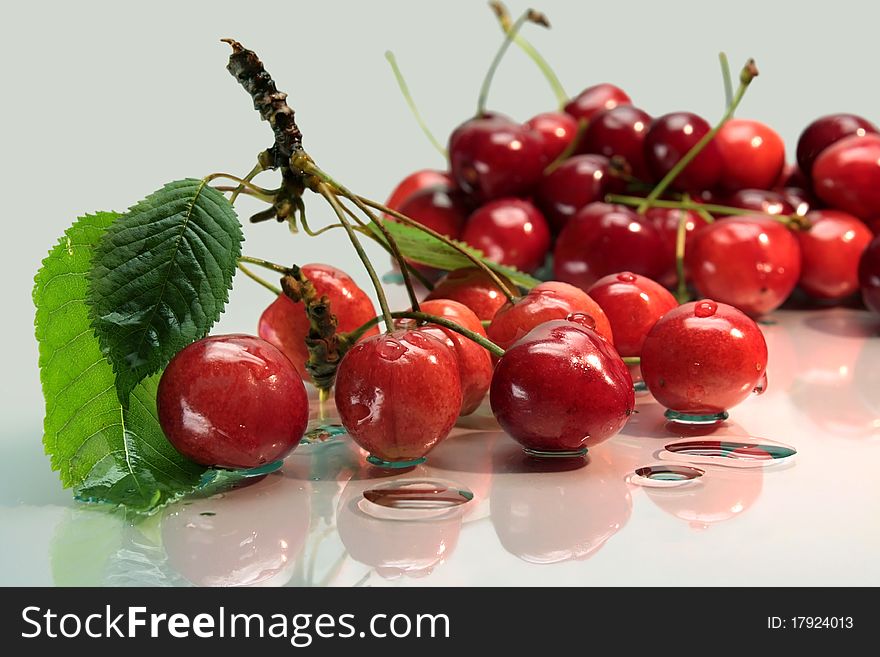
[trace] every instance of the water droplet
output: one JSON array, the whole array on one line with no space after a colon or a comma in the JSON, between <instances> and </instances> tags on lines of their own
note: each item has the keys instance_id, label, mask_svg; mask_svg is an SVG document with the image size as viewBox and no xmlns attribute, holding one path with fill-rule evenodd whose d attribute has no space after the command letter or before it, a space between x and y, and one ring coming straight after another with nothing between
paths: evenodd
<instances>
[{"instance_id":1,"label":"water droplet","mask_svg":"<svg viewBox=\"0 0 880 657\"><path fill-rule=\"evenodd\" d=\"M398 340L391 336L385 336L379 345L377 351L378 356L383 359L389 361L395 361L401 357L406 351L406 347Z\"/></svg>"},{"instance_id":2,"label":"water droplet","mask_svg":"<svg viewBox=\"0 0 880 657\"><path fill-rule=\"evenodd\" d=\"M200 516L212 517L217 515L215 512L207 511L203 512L200 512Z\"/></svg>"},{"instance_id":3,"label":"water droplet","mask_svg":"<svg viewBox=\"0 0 880 657\"><path fill-rule=\"evenodd\" d=\"M693 440L689 439L666 444L664 450L676 458L698 463L712 463L737 467L761 467L781 462L794 456L797 452L793 447L781 444L773 444L752 440Z\"/></svg>"},{"instance_id":4,"label":"water droplet","mask_svg":"<svg viewBox=\"0 0 880 657\"><path fill-rule=\"evenodd\" d=\"M616 276L617 280L621 282L631 283L637 280L635 275L630 272L623 272Z\"/></svg>"},{"instance_id":5,"label":"water droplet","mask_svg":"<svg viewBox=\"0 0 880 657\"><path fill-rule=\"evenodd\" d=\"M628 481L633 484L647 487L662 488L678 487L692 484L705 474L704 470L686 465L674 464L660 464L639 467L628 476Z\"/></svg>"},{"instance_id":6,"label":"water droplet","mask_svg":"<svg viewBox=\"0 0 880 657\"><path fill-rule=\"evenodd\" d=\"M763 394L766 390L768 385L768 381L766 371L765 371L762 376L758 383L755 387L753 391L755 394L759 395Z\"/></svg>"},{"instance_id":7,"label":"water droplet","mask_svg":"<svg viewBox=\"0 0 880 657\"><path fill-rule=\"evenodd\" d=\"M447 481L428 479L403 479L384 483L362 491L363 499L358 506L362 511L376 518L394 520L420 520L442 516L455 512L475 497L470 490Z\"/></svg>"},{"instance_id":8,"label":"water droplet","mask_svg":"<svg viewBox=\"0 0 880 657\"><path fill-rule=\"evenodd\" d=\"M713 316L717 310L717 303L709 299L706 299L696 302L694 309L694 313L696 317L704 318Z\"/></svg>"},{"instance_id":9,"label":"water droplet","mask_svg":"<svg viewBox=\"0 0 880 657\"><path fill-rule=\"evenodd\" d=\"M417 320L410 318L399 318L395 320L395 328L403 330L411 330L417 328L419 324Z\"/></svg>"},{"instance_id":10,"label":"water droplet","mask_svg":"<svg viewBox=\"0 0 880 657\"><path fill-rule=\"evenodd\" d=\"M567 315L566 320L586 327L590 329L596 329L596 322L594 318L586 313L574 312Z\"/></svg>"}]
</instances>

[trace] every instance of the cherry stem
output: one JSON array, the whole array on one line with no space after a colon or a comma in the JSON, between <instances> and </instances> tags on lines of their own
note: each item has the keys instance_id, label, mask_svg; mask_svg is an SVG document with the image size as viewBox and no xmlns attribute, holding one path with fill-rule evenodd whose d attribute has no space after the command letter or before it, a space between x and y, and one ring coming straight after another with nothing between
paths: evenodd
<instances>
[{"instance_id":1,"label":"cherry stem","mask_svg":"<svg viewBox=\"0 0 880 657\"><path fill-rule=\"evenodd\" d=\"M209 175L203 178L203 182L208 183L216 179L221 178L227 179L232 181L238 183L240 187L250 190L252 196L259 198L269 203L273 202L275 195L281 190L270 190L263 188L251 183L249 179L245 179L227 173L217 172Z\"/></svg>"},{"instance_id":2,"label":"cherry stem","mask_svg":"<svg viewBox=\"0 0 880 657\"><path fill-rule=\"evenodd\" d=\"M544 170L544 175L548 175L557 169L563 163L571 157L577 149L588 126L588 122L584 119L579 119L576 132L572 140L565 148Z\"/></svg>"},{"instance_id":3,"label":"cherry stem","mask_svg":"<svg viewBox=\"0 0 880 657\"><path fill-rule=\"evenodd\" d=\"M250 264L262 267L283 275L287 275L291 273L291 268L259 258L243 255L238 258L238 262Z\"/></svg>"},{"instance_id":4,"label":"cherry stem","mask_svg":"<svg viewBox=\"0 0 880 657\"><path fill-rule=\"evenodd\" d=\"M753 59L749 59L740 74L740 84L733 98L719 122L708 131L672 168L654 188L637 208L638 214L644 214L665 191L677 177L697 156L714 137L723 125L732 117L735 110L742 100L751 82L758 74L758 70Z\"/></svg>"},{"instance_id":5,"label":"cherry stem","mask_svg":"<svg viewBox=\"0 0 880 657\"><path fill-rule=\"evenodd\" d=\"M688 218L686 212L681 212L678 222L676 234L675 251L677 279L677 286L676 299L680 305L689 300L685 272L685 262L684 264L687 230L687 222Z\"/></svg>"},{"instance_id":6,"label":"cherry stem","mask_svg":"<svg viewBox=\"0 0 880 657\"><path fill-rule=\"evenodd\" d=\"M640 365L640 356L635 356L633 357L622 357L623 362L627 365Z\"/></svg>"},{"instance_id":7,"label":"cherry stem","mask_svg":"<svg viewBox=\"0 0 880 657\"><path fill-rule=\"evenodd\" d=\"M339 228L344 228L343 224L336 223L325 226L320 229L316 230L311 229L307 219L305 207L304 203L298 206L300 223L302 224L303 229L306 234L312 237L318 236L332 229Z\"/></svg>"},{"instance_id":8,"label":"cherry stem","mask_svg":"<svg viewBox=\"0 0 880 657\"><path fill-rule=\"evenodd\" d=\"M439 240L465 257L476 267L486 274L511 303L515 303L517 297L495 271L478 257L452 239L423 225L401 213L369 199L362 197L356 197L364 204L372 208L388 214L401 222L424 232Z\"/></svg>"},{"instance_id":9,"label":"cherry stem","mask_svg":"<svg viewBox=\"0 0 880 657\"><path fill-rule=\"evenodd\" d=\"M404 98L414 118L424 134L433 146L441 155L445 159L449 158L446 150L428 127L419 110L411 94L407 83L397 63L396 57L391 50L385 52L385 57L391 67L400 91Z\"/></svg>"},{"instance_id":10,"label":"cherry stem","mask_svg":"<svg viewBox=\"0 0 880 657\"><path fill-rule=\"evenodd\" d=\"M379 278L356 233L350 224L341 204L336 196L324 182L317 184L317 190L329 203L346 231L351 242L363 264L371 280L377 296L387 331L390 332L394 330L393 320L384 291Z\"/></svg>"},{"instance_id":11,"label":"cherry stem","mask_svg":"<svg viewBox=\"0 0 880 657\"><path fill-rule=\"evenodd\" d=\"M240 262L238 262L237 265L238 269L247 276L277 296L283 293L281 289L265 280Z\"/></svg>"},{"instance_id":12,"label":"cherry stem","mask_svg":"<svg viewBox=\"0 0 880 657\"><path fill-rule=\"evenodd\" d=\"M569 98L555 72L546 60L531 43L520 34L514 33L513 40L517 45L537 66L547 81L556 97L560 108L564 107ZM512 22L508 11L503 3L493 0L489 4L496 16L503 31L507 34L512 30ZM549 28L549 21L544 17L544 26Z\"/></svg>"},{"instance_id":13,"label":"cherry stem","mask_svg":"<svg viewBox=\"0 0 880 657\"><path fill-rule=\"evenodd\" d=\"M478 118L484 116L486 108L486 103L493 78L496 71L510 45L523 25L527 21L549 26L549 23L544 15L531 9L530 9L525 12L507 29L505 29L505 38L495 55L485 76L479 94L476 117Z\"/></svg>"},{"instance_id":14,"label":"cherry stem","mask_svg":"<svg viewBox=\"0 0 880 657\"><path fill-rule=\"evenodd\" d=\"M460 325L449 319L418 311L400 311L391 313L395 319L414 319L426 323L436 324L460 334L478 344L499 358L506 352L499 346L485 337ZM346 339L352 344L358 340L375 325L382 321L382 317L374 317L363 325L346 334Z\"/></svg>"},{"instance_id":15,"label":"cherry stem","mask_svg":"<svg viewBox=\"0 0 880 657\"><path fill-rule=\"evenodd\" d=\"M721 51L719 54L719 60L721 68L725 97L725 108L731 104L733 97L733 87L728 58L725 52Z\"/></svg>"}]
</instances>

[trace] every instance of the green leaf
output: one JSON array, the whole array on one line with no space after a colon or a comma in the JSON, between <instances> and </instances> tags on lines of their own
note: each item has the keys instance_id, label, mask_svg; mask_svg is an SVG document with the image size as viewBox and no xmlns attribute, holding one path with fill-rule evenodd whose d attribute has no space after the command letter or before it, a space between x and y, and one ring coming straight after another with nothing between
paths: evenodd
<instances>
[{"instance_id":1,"label":"green leaf","mask_svg":"<svg viewBox=\"0 0 880 657\"><path fill-rule=\"evenodd\" d=\"M155 397L157 377L148 379L132 388L129 408L123 408L115 391L115 376L94 334L86 301L89 285L88 278L96 245L119 216L113 212L80 217L49 254L35 279L33 298L37 309L35 323L42 386L46 404L44 427L44 446L65 487L72 487L81 498L113 504L125 505L136 510L149 510L191 490L199 484L206 469L182 457L164 437L156 416Z\"/></svg>"},{"instance_id":2,"label":"green leaf","mask_svg":"<svg viewBox=\"0 0 880 657\"><path fill-rule=\"evenodd\" d=\"M113 365L119 399L127 406L130 393L138 382L162 369L177 352L192 342L205 336L219 317L227 301L243 239L241 226L231 205L221 193L199 180L188 179L170 183L130 209L128 213L112 224L97 246L91 271L88 300L92 322L102 350Z\"/></svg>"},{"instance_id":3,"label":"green leaf","mask_svg":"<svg viewBox=\"0 0 880 657\"><path fill-rule=\"evenodd\" d=\"M394 221L384 221L383 224L392 236L405 257L419 263L441 269L448 270L474 265L467 257L435 237L414 227ZM512 268L501 265L486 258L480 251L460 242L456 243L478 258L489 267L521 287L529 289L540 283L538 279ZM370 228L375 236L385 242L384 237L379 229L371 223Z\"/></svg>"}]
</instances>

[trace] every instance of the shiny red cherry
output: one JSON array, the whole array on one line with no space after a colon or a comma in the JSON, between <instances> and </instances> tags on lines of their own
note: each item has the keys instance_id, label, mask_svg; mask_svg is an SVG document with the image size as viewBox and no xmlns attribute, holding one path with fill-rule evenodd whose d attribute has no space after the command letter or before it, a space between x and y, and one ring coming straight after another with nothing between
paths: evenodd
<instances>
[{"instance_id":1,"label":"shiny red cherry","mask_svg":"<svg viewBox=\"0 0 880 657\"><path fill-rule=\"evenodd\" d=\"M880 135L868 134L863 137L851 136L837 142L825 149L816 159L812 171L814 192L824 201L834 208L842 210L863 219L869 219L880 215Z\"/></svg>"},{"instance_id":2,"label":"shiny red cherry","mask_svg":"<svg viewBox=\"0 0 880 657\"><path fill-rule=\"evenodd\" d=\"M880 237L874 237L860 258L858 273L862 297L865 305L876 313L880 313Z\"/></svg>"},{"instance_id":3,"label":"shiny red cherry","mask_svg":"<svg viewBox=\"0 0 880 657\"><path fill-rule=\"evenodd\" d=\"M763 335L754 321L732 306L706 299L682 305L663 316L649 332L641 351L641 369L644 380L653 396L668 409L687 416L710 416L722 413L746 399L760 385L766 386L767 349Z\"/></svg>"},{"instance_id":4,"label":"shiny red cherry","mask_svg":"<svg viewBox=\"0 0 880 657\"><path fill-rule=\"evenodd\" d=\"M543 157L546 164L553 162L568 148L577 135L578 129L578 123L574 118L563 112L545 112L537 115L524 124L541 136Z\"/></svg>"},{"instance_id":5,"label":"shiny red cherry","mask_svg":"<svg viewBox=\"0 0 880 657\"><path fill-rule=\"evenodd\" d=\"M556 279L570 283L586 290L601 277L623 270L627 270L655 279L662 275L667 269L662 238L652 223L629 208L601 203L592 203L584 208L568 221L558 237L554 253L554 275Z\"/></svg>"},{"instance_id":6,"label":"shiny red cherry","mask_svg":"<svg viewBox=\"0 0 880 657\"><path fill-rule=\"evenodd\" d=\"M563 110L577 120L590 121L595 114L603 110L611 109L619 105L631 105L631 99L621 88L609 83L601 83L587 88L568 102Z\"/></svg>"},{"instance_id":7,"label":"shiny red cherry","mask_svg":"<svg viewBox=\"0 0 880 657\"><path fill-rule=\"evenodd\" d=\"M817 119L807 126L799 138L796 151L796 157L801 171L809 177L812 173L814 162L825 149L844 138L851 136L863 137L867 134L875 134L879 131L876 126L866 119L857 115L841 113L824 116Z\"/></svg>"},{"instance_id":8,"label":"shiny red cherry","mask_svg":"<svg viewBox=\"0 0 880 657\"><path fill-rule=\"evenodd\" d=\"M513 198L507 198L494 201L482 206L469 217L462 235L463 241L479 250L491 260L527 272L533 271L543 264L550 247L551 238L549 226L542 213L529 201Z\"/></svg>"},{"instance_id":9,"label":"shiny red cherry","mask_svg":"<svg viewBox=\"0 0 880 657\"><path fill-rule=\"evenodd\" d=\"M497 311L506 301L506 295L484 271L476 267L468 267L451 271L435 285L434 289L427 295L426 300L441 299L448 299L456 301L464 305L474 312L479 319L487 321L492 319ZM514 286L501 277L502 281L507 283L511 291L516 291Z\"/></svg>"},{"instance_id":10,"label":"shiny red cherry","mask_svg":"<svg viewBox=\"0 0 880 657\"><path fill-rule=\"evenodd\" d=\"M758 316L771 312L783 303L797 283L800 273L800 250L797 239L787 227L780 222L764 215L748 215L715 222L697 233L693 246L686 254L694 284L701 293L738 308L749 315Z\"/></svg>"},{"instance_id":11,"label":"shiny red cherry","mask_svg":"<svg viewBox=\"0 0 880 657\"><path fill-rule=\"evenodd\" d=\"M536 201L547 217L553 230L558 233L572 216L591 203L604 200L605 195L609 190L609 159L600 155L577 155L568 159L552 171L544 176L537 189Z\"/></svg>"},{"instance_id":12,"label":"shiny red cherry","mask_svg":"<svg viewBox=\"0 0 880 657\"><path fill-rule=\"evenodd\" d=\"M442 187L450 189L454 186L450 173L431 169L422 169L414 172L405 177L393 190L385 204L389 208L399 211L400 207L410 196L424 189L435 187Z\"/></svg>"},{"instance_id":13,"label":"shiny red cherry","mask_svg":"<svg viewBox=\"0 0 880 657\"><path fill-rule=\"evenodd\" d=\"M447 186L434 186L425 188L412 194L399 206L398 211L406 216L431 229L448 237L455 239L459 238L468 214L468 210L460 193Z\"/></svg>"},{"instance_id":14,"label":"shiny red cherry","mask_svg":"<svg viewBox=\"0 0 880 657\"><path fill-rule=\"evenodd\" d=\"M723 204L732 207L740 208L771 215L786 215L795 213L796 208L792 206L780 192L761 189L749 189L740 190L725 198Z\"/></svg>"},{"instance_id":15,"label":"shiny red cherry","mask_svg":"<svg viewBox=\"0 0 880 657\"><path fill-rule=\"evenodd\" d=\"M709 125L704 119L690 112L677 112L664 115L654 120L644 139L645 159L649 169L656 179L661 179L674 167L685 154L691 150L710 129ZM720 179L723 169L723 162L719 148L713 138L696 157L677 177L670 187L682 191L698 191L714 187Z\"/></svg>"},{"instance_id":16,"label":"shiny red cherry","mask_svg":"<svg viewBox=\"0 0 880 657\"><path fill-rule=\"evenodd\" d=\"M543 139L529 127L504 120L494 119L471 119L457 128L451 136L448 148L452 175L457 185L478 204L503 197L528 195L539 181L546 163L543 154Z\"/></svg>"},{"instance_id":17,"label":"shiny red cherry","mask_svg":"<svg viewBox=\"0 0 880 657\"><path fill-rule=\"evenodd\" d=\"M709 224L701 215L694 211L663 208L650 208L645 215L646 219L653 225L660 235L663 245L664 272L655 279L663 285L671 287L678 282L676 255L676 248L678 225L684 215L686 232L685 245L685 252L692 247L694 237L697 232ZM686 276L689 280L689 274L686 269Z\"/></svg>"},{"instance_id":18,"label":"shiny red cherry","mask_svg":"<svg viewBox=\"0 0 880 657\"><path fill-rule=\"evenodd\" d=\"M721 128L713 140L719 149L723 163L722 172L719 185L723 190L732 191L747 188L768 189L775 184L785 164L785 146L781 137L767 125L754 120L733 118L727 121Z\"/></svg>"},{"instance_id":19,"label":"shiny red cherry","mask_svg":"<svg viewBox=\"0 0 880 657\"><path fill-rule=\"evenodd\" d=\"M785 202L794 209L794 213L800 216L804 216L812 209L816 209L821 207L818 200L815 197L812 192L805 188L799 187L778 187L770 190L780 195Z\"/></svg>"},{"instance_id":20,"label":"shiny red cherry","mask_svg":"<svg viewBox=\"0 0 880 657\"><path fill-rule=\"evenodd\" d=\"M421 330L444 341L454 352L458 360L459 371L462 393L461 415L468 415L476 410L488 391L492 375L493 365L490 353L486 349L459 333L443 327L427 324ZM486 333L479 318L465 305L449 299L424 300L421 304L422 312L448 319L486 338Z\"/></svg>"},{"instance_id":21,"label":"shiny red cherry","mask_svg":"<svg viewBox=\"0 0 880 657\"><path fill-rule=\"evenodd\" d=\"M336 316L338 332L346 332L354 330L376 316L374 305L367 294L344 272L330 265L318 264L309 264L302 267L302 271L314 286L319 297L327 296L331 312ZM296 302L282 294L262 313L258 323L258 335L274 345L286 355L304 380L311 381L305 365L310 356L305 341L309 331L310 325L303 302ZM367 336L377 334L379 329L374 327L367 332Z\"/></svg>"},{"instance_id":22,"label":"shiny red cherry","mask_svg":"<svg viewBox=\"0 0 880 657\"><path fill-rule=\"evenodd\" d=\"M421 461L428 452L448 435L461 410L462 394L457 359L452 349L439 339L418 329L401 329L362 340L348 351L340 362L336 375L335 402L342 423L353 440L371 454L369 462L388 467L398 467Z\"/></svg>"},{"instance_id":23,"label":"shiny red cherry","mask_svg":"<svg viewBox=\"0 0 880 657\"><path fill-rule=\"evenodd\" d=\"M297 446L307 426L309 414L308 397L301 379L290 361L273 345L255 336L234 334L207 337L189 345L174 357L163 372L157 391L158 418L163 431L170 442L181 454L202 465L229 468L252 468L281 459Z\"/></svg>"},{"instance_id":24,"label":"shiny red cherry","mask_svg":"<svg viewBox=\"0 0 880 657\"><path fill-rule=\"evenodd\" d=\"M676 299L668 290L651 279L628 272L623 272L602 277L588 290L589 296L597 302L608 318L612 328L615 348L621 356L639 356L645 338L652 327L665 313L678 306Z\"/></svg>"},{"instance_id":25,"label":"shiny red cherry","mask_svg":"<svg viewBox=\"0 0 880 657\"><path fill-rule=\"evenodd\" d=\"M530 453L538 456L581 452L615 435L622 427L634 409L633 381L626 366L611 344L586 325L575 321L555 320L539 325L508 349L496 366L490 391L490 402L494 414L501 427Z\"/></svg>"},{"instance_id":26,"label":"shiny red cherry","mask_svg":"<svg viewBox=\"0 0 880 657\"><path fill-rule=\"evenodd\" d=\"M646 112L631 105L618 105L618 106L596 113L590 121L579 148L580 152L600 154L608 158L616 157L622 159L628 166L632 175L641 180L647 181L651 179L644 157L644 139L651 124L652 119Z\"/></svg>"},{"instance_id":27,"label":"shiny red cherry","mask_svg":"<svg viewBox=\"0 0 880 657\"><path fill-rule=\"evenodd\" d=\"M590 316L596 321L596 331L609 341L614 341L610 323L599 305L583 290L563 282L550 281L539 284L514 303L508 302L498 310L487 330L487 334L490 340L505 349L521 338L539 324L556 319L563 319L572 313L582 313Z\"/></svg>"},{"instance_id":28,"label":"shiny red cherry","mask_svg":"<svg viewBox=\"0 0 880 657\"><path fill-rule=\"evenodd\" d=\"M806 215L811 224L810 229L796 232L802 256L801 272L799 284L808 294L821 299L839 299L855 293L859 288L858 267L860 258L873 236L867 226L854 216L836 210L817 210Z\"/></svg>"}]
</instances>

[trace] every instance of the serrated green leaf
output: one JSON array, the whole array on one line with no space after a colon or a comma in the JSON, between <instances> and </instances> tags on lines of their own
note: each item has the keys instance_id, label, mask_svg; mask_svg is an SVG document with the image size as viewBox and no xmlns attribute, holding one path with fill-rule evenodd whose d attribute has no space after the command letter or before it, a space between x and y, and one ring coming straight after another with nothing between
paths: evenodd
<instances>
[{"instance_id":1,"label":"serrated green leaf","mask_svg":"<svg viewBox=\"0 0 880 657\"><path fill-rule=\"evenodd\" d=\"M162 369L177 352L192 342L205 336L221 314L226 303L243 241L241 226L229 200L201 180L187 179L168 184L133 207L107 230L96 248L91 273L88 299L93 325L102 349L113 366L119 399L127 406L130 392L138 382Z\"/></svg>"},{"instance_id":2,"label":"serrated green leaf","mask_svg":"<svg viewBox=\"0 0 880 657\"><path fill-rule=\"evenodd\" d=\"M149 510L198 486L206 469L186 459L174 450L161 431L156 415L155 394L158 376L147 379L133 388L129 407L124 409L116 395L114 374L93 332L86 300L93 252L101 237L120 215L112 212L80 217L49 253L35 279L33 297L36 307L35 330L39 346L39 362L46 409L44 424L44 446L65 487L73 487L79 497L111 504L120 504L136 510Z\"/></svg>"},{"instance_id":3,"label":"serrated green leaf","mask_svg":"<svg viewBox=\"0 0 880 657\"><path fill-rule=\"evenodd\" d=\"M383 225L390 233L405 257L419 263L441 269L450 270L474 265L469 259L452 247L431 235L411 226L394 221L384 221ZM529 289L540 283L538 279L512 268L501 265L485 257L480 251L460 242L456 243L478 258L490 268L506 277L517 285ZM371 223L370 228L377 237L384 241L384 237L379 229Z\"/></svg>"}]
</instances>

